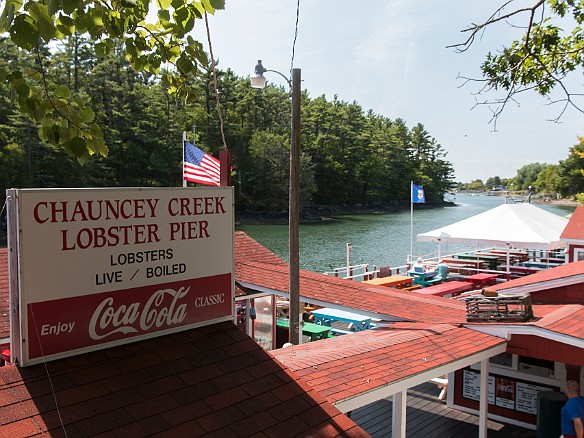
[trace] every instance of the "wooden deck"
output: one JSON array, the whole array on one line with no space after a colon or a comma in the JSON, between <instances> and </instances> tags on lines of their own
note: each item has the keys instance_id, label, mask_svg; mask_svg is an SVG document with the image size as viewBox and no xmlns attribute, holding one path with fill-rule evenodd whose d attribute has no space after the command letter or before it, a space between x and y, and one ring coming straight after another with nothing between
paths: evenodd
<instances>
[{"instance_id":1,"label":"wooden deck","mask_svg":"<svg viewBox=\"0 0 584 438\"><path fill-rule=\"evenodd\" d=\"M467 438L478 437L478 416L476 416L448 408L445 403L441 402L437 398L440 390L433 383L425 383L414 388L408 392L407 403L407 421L406 434L408 438ZM354 421L374 438L391 438L392 416L392 401L384 399L353 411L350 417ZM492 421L488 421L488 438L536 438L536 431L499 423Z\"/></svg>"}]
</instances>

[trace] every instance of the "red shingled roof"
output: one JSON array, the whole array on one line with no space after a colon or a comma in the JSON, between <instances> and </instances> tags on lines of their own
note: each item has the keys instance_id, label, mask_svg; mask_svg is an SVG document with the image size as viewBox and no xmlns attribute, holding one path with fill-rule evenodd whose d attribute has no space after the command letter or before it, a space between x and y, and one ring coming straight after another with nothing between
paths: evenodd
<instances>
[{"instance_id":1,"label":"red shingled roof","mask_svg":"<svg viewBox=\"0 0 584 438\"><path fill-rule=\"evenodd\" d=\"M56 361L24 368L10 366L0 367L0 436L15 438L47 433L51 436L89 436L175 437L179 436L204 437L283 436L369 436L286 367L274 361L272 357L231 323L227 322Z\"/></svg>"},{"instance_id":2,"label":"red shingled roof","mask_svg":"<svg viewBox=\"0 0 584 438\"><path fill-rule=\"evenodd\" d=\"M286 261L281 258L243 232L239 231L234 233L235 241L234 245L235 259L236 264L252 262L258 262L273 265L287 265Z\"/></svg>"},{"instance_id":3,"label":"red shingled roof","mask_svg":"<svg viewBox=\"0 0 584 438\"><path fill-rule=\"evenodd\" d=\"M584 261L578 261L569 263L552 268L542 270L538 272L492 286L488 287L498 291L504 291L529 285L537 285L540 290L544 290L549 287L545 283L557 280L562 280L566 282L570 282L575 284L584 283ZM551 287L557 287L552 285Z\"/></svg>"},{"instance_id":4,"label":"red shingled roof","mask_svg":"<svg viewBox=\"0 0 584 438\"><path fill-rule=\"evenodd\" d=\"M286 265L286 261L281 258L259 243L245 234L244 232L239 231L234 233L234 243L235 265L248 262L257 262L269 265ZM237 297L246 295L245 291L236 285L235 289L235 293Z\"/></svg>"},{"instance_id":5,"label":"red shingled roof","mask_svg":"<svg viewBox=\"0 0 584 438\"><path fill-rule=\"evenodd\" d=\"M584 339L584 305L573 304L573 305L554 306L557 308L540 319L534 324L551 331L575 337L575 338Z\"/></svg>"},{"instance_id":6,"label":"red shingled roof","mask_svg":"<svg viewBox=\"0 0 584 438\"><path fill-rule=\"evenodd\" d=\"M461 323L466 322L466 310L464 302L437 297L425 296L382 286L374 286L302 270L300 276L300 289L301 299L306 302L323 302L355 309L403 319L436 323ZM273 266L268 269L260 263L236 264L236 278L238 282L246 283L277 291L288 292L289 282L289 274L287 265Z\"/></svg>"},{"instance_id":7,"label":"red shingled roof","mask_svg":"<svg viewBox=\"0 0 584 438\"><path fill-rule=\"evenodd\" d=\"M388 385L392 383L441 366L506 343L505 339L498 338L468 329L447 324L425 325L399 323L396 328L380 328L352 334L349 343L346 336L274 351L275 357L297 373L315 389L334 404Z\"/></svg>"},{"instance_id":8,"label":"red shingled roof","mask_svg":"<svg viewBox=\"0 0 584 438\"><path fill-rule=\"evenodd\" d=\"M570 218L570 219L560 237L561 239L565 239L584 240L584 206L578 206Z\"/></svg>"}]
</instances>

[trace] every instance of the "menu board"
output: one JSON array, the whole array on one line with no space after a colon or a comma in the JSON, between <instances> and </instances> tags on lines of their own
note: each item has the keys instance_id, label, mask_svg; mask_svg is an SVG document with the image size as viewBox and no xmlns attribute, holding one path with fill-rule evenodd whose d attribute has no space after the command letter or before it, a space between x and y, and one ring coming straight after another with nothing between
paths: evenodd
<instances>
[{"instance_id":1,"label":"menu board","mask_svg":"<svg viewBox=\"0 0 584 438\"><path fill-rule=\"evenodd\" d=\"M537 397L539 392L553 390L553 388L520 381L515 379L506 377L489 375L488 380L488 404L494 405L508 409L533 415L537 415ZM471 400L480 401L480 373L466 368L463 372L463 397Z\"/></svg>"},{"instance_id":2,"label":"menu board","mask_svg":"<svg viewBox=\"0 0 584 438\"><path fill-rule=\"evenodd\" d=\"M473 400L480 401L480 373L468 370L463 370L463 397ZM487 383L488 403L493 405L495 402L495 378L489 375Z\"/></svg>"},{"instance_id":3,"label":"menu board","mask_svg":"<svg viewBox=\"0 0 584 438\"><path fill-rule=\"evenodd\" d=\"M516 389L516 405L515 409L520 412L524 412L530 414L536 415L538 407L537 404L537 396L539 392L544 391L550 391L550 388L522 382L517 382Z\"/></svg>"}]
</instances>

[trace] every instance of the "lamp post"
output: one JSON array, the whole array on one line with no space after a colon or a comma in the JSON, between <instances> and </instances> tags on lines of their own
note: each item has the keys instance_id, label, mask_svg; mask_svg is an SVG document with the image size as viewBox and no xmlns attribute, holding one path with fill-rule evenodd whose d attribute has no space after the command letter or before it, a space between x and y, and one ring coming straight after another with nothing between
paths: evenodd
<instances>
[{"instance_id":1,"label":"lamp post","mask_svg":"<svg viewBox=\"0 0 584 438\"><path fill-rule=\"evenodd\" d=\"M281 73L275 70L264 69L261 60L259 60L250 79L252 88L265 88L266 80L263 74L267 72L274 72L283 77L291 88L292 101L291 120L290 172L289 181L289 299L290 303L289 318L289 342L295 345L300 344L300 307L299 278L299 185L300 163L299 142L300 142L301 70L294 67L291 72L291 80Z\"/></svg>"}]
</instances>

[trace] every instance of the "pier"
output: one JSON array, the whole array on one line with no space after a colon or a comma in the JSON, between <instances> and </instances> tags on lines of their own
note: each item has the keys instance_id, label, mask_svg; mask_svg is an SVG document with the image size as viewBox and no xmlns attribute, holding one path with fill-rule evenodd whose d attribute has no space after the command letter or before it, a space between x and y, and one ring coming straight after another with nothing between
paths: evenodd
<instances>
[{"instance_id":1,"label":"pier","mask_svg":"<svg viewBox=\"0 0 584 438\"><path fill-rule=\"evenodd\" d=\"M448 408L445 403L438 399L440 389L432 383L428 382L415 387L407 393L407 416L406 437L411 438L460 438L477 437L479 433L478 424L479 416ZM349 417L374 438L392 438L392 399L383 399L353 411ZM488 420L488 438L536 438L536 431Z\"/></svg>"}]
</instances>

